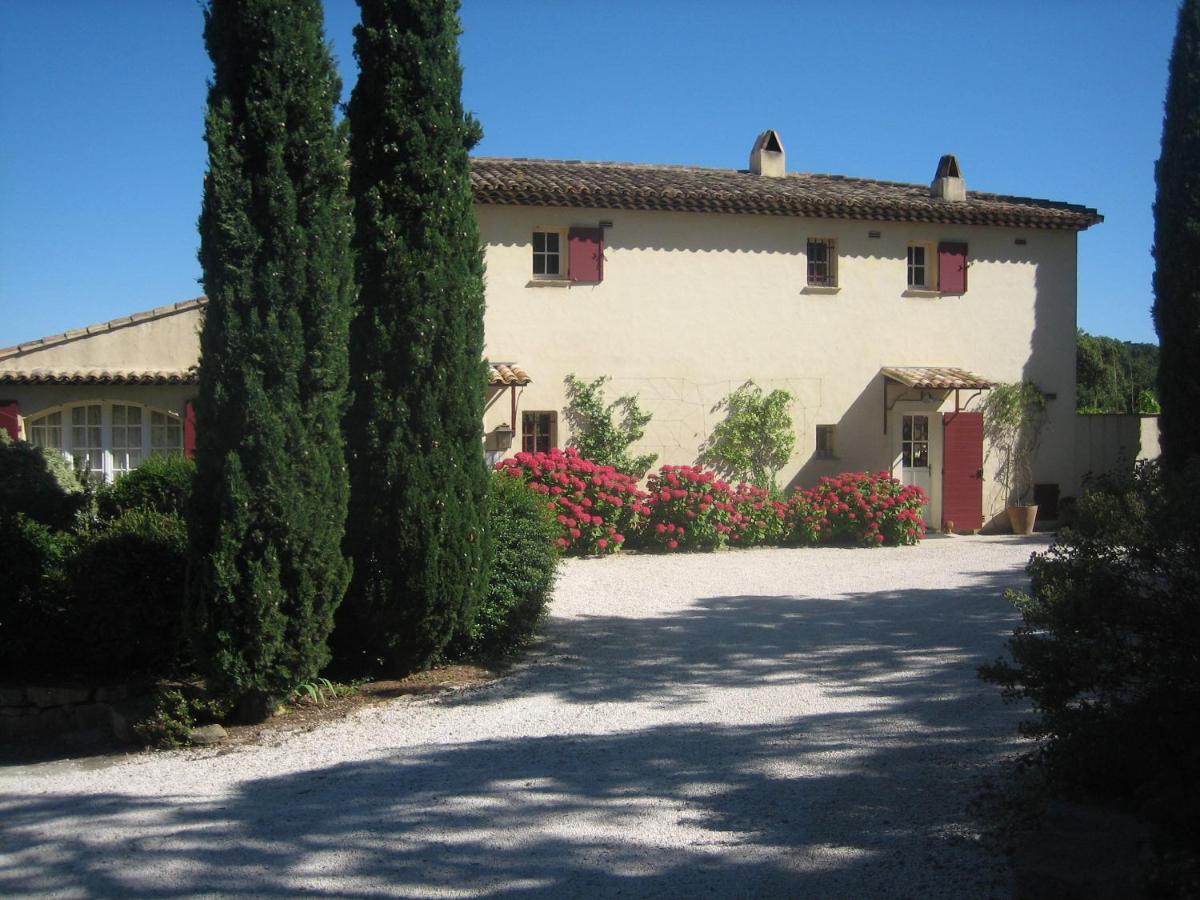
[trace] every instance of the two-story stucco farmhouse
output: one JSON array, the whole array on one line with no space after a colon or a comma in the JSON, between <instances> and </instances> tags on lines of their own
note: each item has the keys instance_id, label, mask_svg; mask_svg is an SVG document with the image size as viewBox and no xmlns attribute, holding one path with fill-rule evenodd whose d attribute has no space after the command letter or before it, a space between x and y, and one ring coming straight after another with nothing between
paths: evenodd
<instances>
[{"instance_id":1,"label":"two-story stucco farmhouse","mask_svg":"<svg viewBox=\"0 0 1200 900\"><path fill-rule=\"evenodd\" d=\"M769 130L755 141L748 170L477 157L471 173L487 264L486 352L493 365L483 437L490 457L566 444L564 377L611 376L610 394L636 393L653 417L639 450L657 452L661 462L690 463L718 420L714 405L746 380L792 392L798 451L784 477L801 485L849 469L888 470L930 492L930 525L975 529L1005 506L985 457L980 400L991 383L1033 379L1048 396L1049 421L1035 480L1073 491L1077 233L1103 220L1094 209L1058 202L967 191L954 156L942 157L931 186L787 172L781 138ZM99 474L114 478L154 452L183 452L190 446L188 404L194 392L202 298L0 350L0 423L39 444L58 448Z\"/></svg>"}]
</instances>

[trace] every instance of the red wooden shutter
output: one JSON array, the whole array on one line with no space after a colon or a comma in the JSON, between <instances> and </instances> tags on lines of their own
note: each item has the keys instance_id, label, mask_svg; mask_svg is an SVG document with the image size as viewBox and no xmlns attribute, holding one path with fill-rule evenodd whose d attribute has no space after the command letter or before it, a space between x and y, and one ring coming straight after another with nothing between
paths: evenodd
<instances>
[{"instance_id":1,"label":"red wooden shutter","mask_svg":"<svg viewBox=\"0 0 1200 900\"><path fill-rule=\"evenodd\" d=\"M603 233L601 228L593 228L571 227L568 234L569 252L569 279L573 282L592 282L597 283L603 281Z\"/></svg>"},{"instance_id":2,"label":"red wooden shutter","mask_svg":"<svg viewBox=\"0 0 1200 900\"><path fill-rule=\"evenodd\" d=\"M18 440L20 423L19 418L19 405L15 402L2 402L0 405L0 429L6 430L14 441Z\"/></svg>"},{"instance_id":3,"label":"red wooden shutter","mask_svg":"<svg viewBox=\"0 0 1200 900\"><path fill-rule=\"evenodd\" d=\"M968 247L967 243L944 242L939 245L938 251L939 281L939 290L943 293L965 293L967 289Z\"/></svg>"},{"instance_id":4,"label":"red wooden shutter","mask_svg":"<svg viewBox=\"0 0 1200 900\"><path fill-rule=\"evenodd\" d=\"M196 423L193 401L188 401L185 405L183 428L184 453L187 458L191 459L195 457Z\"/></svg>"}]
</instances>

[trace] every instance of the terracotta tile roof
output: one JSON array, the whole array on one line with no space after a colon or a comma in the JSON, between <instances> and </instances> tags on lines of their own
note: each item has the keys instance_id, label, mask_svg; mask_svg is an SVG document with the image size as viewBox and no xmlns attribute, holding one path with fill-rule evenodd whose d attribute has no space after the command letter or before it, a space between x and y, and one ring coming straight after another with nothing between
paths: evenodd
<instances>
[{"instance_id":1,"label":"terracotta tile roof","mask_svg":"<svg viewBox=\"0 0 1200 900\"><path fill-rule=\"evenodd\" d=\"M524 369L514 363L496 363L489 366L489 386L523 386L531 383L531 379Z\"/></svg>"},{"instance_id":2,"label":"terracotta tile roof","mask_svg":"<svg viewBox=\"0 0 1200 900\"><path fill-rule=\"evenodd\" d=\"M885 221L900 221L1081 230L1104 220L1094 209L1062 202L968 191L966 201L956 202L932 198L928 185L899 183L824 174L796 173L777 178L754 175L747 171L660 165L479 157L472 160L472 181L476 202L483 204L728 213Z\"/></svg>"},{"instance_id":3,"label":"terracotta tile roof","mask_svg":"<svg viewBox=\"0 0 1200 900\"><path fill-rule=\"evenodd\" d=\"M110 331L198 308L208 303L207 297L203 296L155 308L148 311L135 313L105 322L48 336L0 349L0 361L21 355L30 351L38 350L90 336L101 332Z\"/></svg>"},{"instance_id":4,"label":"terracotta tile roof","mask_svg":"<svg viewBox=\"0 0 1200 900\"><path fill-rule=\"evenodd\" d=\"M942 390L959 388L966 389L988 389L994 385L990 380L966 370L952 367L883 367L881 372L885 377L894 381L912 388Z\"/></svg>"},{"instance_id":5,"label":"terracotta tile roof","mask_svg":"<svg viewBox=\"0 0 1200 900\"><path fill-rule=\"evenodd\" d=\"M82 369L71 370L35 369L22 371L14 370L0 370L0 384L43 384L47 383L70 384L158 384L181 385L198 383L195 370Z\"/></svg>"}]
</instances>

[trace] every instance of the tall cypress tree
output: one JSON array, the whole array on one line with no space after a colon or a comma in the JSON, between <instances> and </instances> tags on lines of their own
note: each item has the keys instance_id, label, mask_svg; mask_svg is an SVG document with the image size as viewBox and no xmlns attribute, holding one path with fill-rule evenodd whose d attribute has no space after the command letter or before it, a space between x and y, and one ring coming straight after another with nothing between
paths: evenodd
<instances>
[{"instance_id":1,"label":"tall cypress tree","mask_svg":"<svg viewBox=\"0 0 1200 900\"><path fill-rule=\"evenodd\" d=\"M200 221L200 258L208 301L201 338L200 386L197 401L197 474L190 529L189 609L197 654L214 685L239 701L244 718L264 717L272 701L316 674L328 660L327 640L350 575L341 549L348 498L341 425L348 401L348 329L354 290L345 138L333 120L341 86L324 35L320 0L212 0L205 12L205 42L214 64L205 125L209 156Z\"/></svg>"},{"instance_id":2,"label":"tall cypress tree","mask_svg":"<svg viewBox=\"0 0 1200 900\"><path fill-rule=\"evenodd\" d=\"M1196 363L1200 356L1200 1L1184 0L1180 10L1169 70L1161 153L1156 169L1154 315L1161 351L1158 379L1162 457L1167 466L1178 469L1194 454L1200 453L1200 369Z\"/></svg>"},{"instance_id":3,"label":"tall cypress tree","mask_svg":"<svg viewBox=\"0 0 1200 900\"><path fill-rule=\"evenodd\" d=\"M363 18L355 33L360 75L350 101L351 192L355 200L355 245L361 305L351 329L352 408L346 422L352 503L346 539L356 573L338 622L338 648L397 673L426 666L471 613L485 585L489 551L486 528L487 475L482 453L481 428L486 381L483 351L483 261L470 188L468 150L481 136L477 122L462 110L457 5L453 0L359 0Z\"/></svg>"}]
</instances>

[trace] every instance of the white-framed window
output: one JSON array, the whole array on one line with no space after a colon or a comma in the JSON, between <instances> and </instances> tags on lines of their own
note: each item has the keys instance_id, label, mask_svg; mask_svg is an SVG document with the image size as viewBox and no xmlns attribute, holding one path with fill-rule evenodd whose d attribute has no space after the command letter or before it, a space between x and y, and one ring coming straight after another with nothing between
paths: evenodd
<instances>
[{"instance_id":1,"label":"white-framed window","mask_svg":"<svg viewBox=\"0 0 1200 900\"><path fill-rule=\"evenodd\" d=\"M30 442L39 447L62 450L64 445L63 438L63 413L59 411L44 415L26 424Z\"/></svg>"},{"instance_id":2,"label":"white-framed window","mask_svg":"<svg viewBox=\"0 0 1200 900\"><path fill-rule=\"evenodd\" d=\"M25 430L34 446L58 450L79 469L88 471L94 478L113 481L134 468L151 455L183 455L183 418L168 411L149 408L138 404L102 402L71 404L28 418Z\"/></svg>"},{"instance_id":3,"label":"white-framed window","mask_svg":"<svg viewBox=\"0 0 1200 900\"><path fill-rule=\"evenodd\" d=\"M934 268L934 255L931 246L923 243L912 243L907 246L907 288L915 290L933 290L936 283Z\"/></svg>"},{"instance_id":4,"label":"white-framed window","mask_svg":"<svg viewBox=\"0 0 1200 900\"><path fill-rule=\"evenodd\" d=\"M807 285L811 287L827 287L831 288L837 286L837 266L836 243L833 239L825 238L808 238L806 250L807 258Z\"/></svg>"},{"instance_id":5,"label":"white-framed window","mask_svg":"<svg viewBox=\"0 0 1200 900\"><path fill-rule=\"evenodd\" d=\"M534 278L552 279L565 277L566 271L564 260L565 244L562 231L557 229L535 229L532 234L532 273Z\"/></svg>"}]
</instances>

